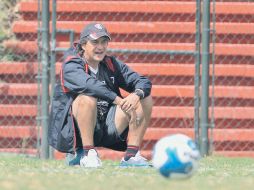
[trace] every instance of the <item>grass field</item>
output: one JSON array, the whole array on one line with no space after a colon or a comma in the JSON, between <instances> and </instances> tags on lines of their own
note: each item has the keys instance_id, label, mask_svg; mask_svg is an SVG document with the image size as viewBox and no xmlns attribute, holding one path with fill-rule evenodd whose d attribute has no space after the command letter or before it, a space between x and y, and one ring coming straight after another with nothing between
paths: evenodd
<instances>
[{"instance_id":1,"label":"grass field","mask_svg":"<svg viewBox=\"0 0 254 190\"><path fill-rule=\"evenodd\" d=\"M115 189L120 190L124 189L125 190L162 190L166 189L175 190L183 190L181 189L196 190L198 189L203 190L209 189L216 190L249 190L254 189L254 159L242 158L207 157L201 160L199 169L193 177L183 180L168 180L164 178L153 168L142 169L134 168L124 169L118 167L118 162L107 161L103 161L103 167L100 169L87 169L76 167L66 167L63 160L41 160L24 156L6 155L0 154L0 189L3 190L64 190L111 190Z\"/></svg>"}]
</instances>

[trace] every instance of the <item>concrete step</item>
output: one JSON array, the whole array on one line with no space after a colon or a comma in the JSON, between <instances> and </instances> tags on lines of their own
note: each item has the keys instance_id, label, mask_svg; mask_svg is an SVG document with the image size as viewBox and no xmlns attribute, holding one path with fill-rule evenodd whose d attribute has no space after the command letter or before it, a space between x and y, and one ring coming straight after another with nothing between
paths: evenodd
<instances>
[{"instance_id":1,"label":"concrete step","mask_svg":"<svg viewBox=\"0 0 254 190\"><path fill-rule=\"evenodd\" d=\"M37 126L0 126L0 138L37 138L41 133L41 129L36 127Z\"/></svg>"},{"instance_id":2,"label":"concrete step","mask_svg":"<svg viewBox=\"0 0 254 190\"><path fill-rule=\"evenodd\" d=\"M168 106L172 107L179 106L193 106L195 101L194 96L194 85L153 85L152 93L154 106ZM216 86L214 90L214 107L233 107L238 106L246 107L254 106L253 87L249 86L237 86L239 87L231 86ZM14 105L12 104L21 105L37 105L37 84L8 83L4 84L0 84L0 104L5 105ZM122 95L125 96L128 94L122 90ZM212 95L212 89L210 86L210 95ZM212 100L210 97L209 102L211 106Z\"/></svg>"},{"instance_id":3,"label":"concrete step","mask_svg":"<svg viewBox=\"0 0 254 190\"><path fill-rule=\"evenodd\" d=\"M154 106L152 114L152 118L163 119L169 119L173 118L180 119L193 119L194 115L194 108L192 107L188 107L180 106L182 107L174 106L170 107L162 106ZM215 119L254 119L254 114L253 116L254 108L254 107L234 107L233 109L230 107L215 107L214 110L214 115ZM15 117L22 117L27 116L31 117L36 116L37 110L37 106L33 105L5 105L1 104L0 107L0 116L6 117L10 116ZM211 108L210 110L210 115L211 113Z\"/></svg>"},{"instance_id":4,"label":"concrete step","mask_svg":"<svg viewBox=\"0 0 254 190\"><path fill-rule=\"evenodd\" d=\"M194 76L183 76L163 75L146 75L151 81L154 85L190 85L194 86ZM253 86L254 84L254 78L252 77L231 76L217 76L219 77L215 77L215 81L214 81L216 86ZM2 75L0 76L3 84L10 83L26 84L33 83L37 83L37 81L36 74L32 75ZM56 75L57 79L60 76ZM210 81L212 81L212 79L210 76Z\"/></svg>"},{"instance_id":5,"label":"concrete step","mask_svg":"<svg viewBox=\"0 0 254 190\"><path fill-rule=\"evenodd\" d=\"M57 12L62 14L64 13L69 14L93 12L96 13L105 13L109 12L114 13L143 13L147 14L152 13L162 14L160 13L169 14L195 14L196 9L196 5L195 1L193 2L188 1L71 1L73 2L65 1L57 1ZM254 14L254 5L246 2L216 2L215 10L217 15L222 14L227 15L225 14L248 15ZM19 11L22 13L28 12L28 14L32 12L37 13L37 9L38 3L35 1L31 1L27 2L21 2L19 6Z\"/></svg>"},{"instance_id":6,"label":"concrete step","mask_svg":"<svg viewBox=\"0 0 254 190\"><path fill-rule=\"evenodd\" d=\"M171 33L175 34L179 33L184 34L191 34L195 33L195 22L127 22L123 22L107 21L103 23L107 28L111 34L140 34L138 33L145 34L153 34L157 33L162 34L167 34ZM216 23L216 34L254 34L254 24L246 23ZM16 21L13 24L12 32L16 33L37 33L38 23L34 21ZM90 23L90 21L60 21L56 23L58 29L72 29L77 35L81 32L83 28L86 24Z\"/></svg>"},{"instance_id":7,"label":"concrete step","mask_svg":"<svg viewBox=\"0 0 254 190\"><path fill-rule=\"evenodd\" d=\"M164 128L193 128L194 124L194 118L158 118L154 117L151 119L150 126L151 128L155 128L159 127ZM254 129L254 121L252 118L248 119L242 118L243 119L227 118L215 118L214 123L215 121L215 127L218 129ZM37 125L36 120L36 115L18 116L7 115L1 116L0 114L0 125L3 126L35 126ZM192 103L193 104L189 104L179 105L180 106L184 106L189 105L190 107L194 104ZM229 107L233 110L235 108ZM173 106L169 106L167 107L171 107ZM245 105L248 106L249 104Z\"/></svg>"},{"instance_id":8,"label":"concrete step","mask_svg":"<svg viewBox=\"0 0 254 190\"><path fill-rule=\"evenodd\" d=\"M152 96L155 97L179 97L183 98L186 97L190 98L194 98L194 86L186 85L182 86L178 85L154 85L152 91ZM215 86L214 92L214 96L217 98L231 98L254 99L254 88L250 86ZM37 96L38 88L37 89L38 84L29 84L7 83L3 83L1 84L0 85L0 96ZM125 97L127 94L126 92L122 91L122 93ZM210 96L212 93L212 87L210 87Z\"/></svg>"},{"instance_id":9,"label":"concrete step","mask_svg":"<svg viewBox=\"0 0 254 190\"><path fill-rule=\"evenodd\" d=\"M254 130L252 129L214 129L213 132L213 140L216 141L253 141ZM41 134L41 130L40 126L39 128L35 126L0 126L0 138L37 138L39 134L40 136ZM178 133L184 134L194 139L194 129L192 128L148 128L146 133L144 137L144 141L155 141L159 139L168 135L170 135Z\"/></svg>"},{"instance_id":10,"label":"concrete step","mask_svg":"<svg viewBox=\"0 0 254 190\"><path fill-rule=\"evenodd\" d=\"M171 64L163 63L158 64L144 63L125 63L135 71L144 75L148 75L150 76L154 75L171 76L169 75L176 76L194 76L195 72L195 66L193 63L181 64L169 63ZM0 75L32 75L37 74L38 68L38 62L0 62L1 71L0 69ZM245 65L241 64L237 65L233 64L222 64L220 65L216 65L214 69L215 69L214 73L216 77L222 76L227 77L254 77L254 65ZM56 66L56 74L58 74L61 68L61 63L57 61ZM210 66L210 76L212 73L212 66ZM202 71L202 64L200 69Z\"/></svg>"},{"instance_id":11,"label":"concrete step","mask_svg":"<svg viewBox=\"0 0 254 190\"><path fill-rule=\"evenodd\" d=\"M112 42L109 44L109 48L115 49L130 50L160 50L165 51L169 50L174 51L195 51L195 44L189 43L153 43L131 42ZM225 44L217 43L216 45L215 43L216 49L215 55L232 56L253 56L254 54L254 45L252 44ZM33 53L33 54L37 53L37 43L33 41L6 41L4 44L6 48L10 48L13 52L21 54L24 53L29 54ZM69 42L59 42L56 47L66 48L70 47L69 46Z\"/></svg>"},{"instance_id":12,"label":"concrete step","mask_svg":"<svg viewBox=\"0 0 254 190\"><path fill-rule=\"evenodd\" d=\"M178 1L172 0L166 1L74 1L70 2L66 1L58 1L57 7L58 11L57 16L59 22L60 20L77 21L91 20L95 21L131 21L142 22L146 21L151 22L165 21L169 22L172 21L195 22L196 1L190 0L182 0ZM246 18L250 23L254 22L254 18L250 16L253 14L253 5L246 2L234 2L234 0L229 0L232 2L223 1L225 2L216 2L216 22L246 22ZM30 1L28 2L21 2L19 7L20 13L24 20L37 20L37 2ZM218 36L217 40L223 38L224 42L226 40L224 36ZM246 38L251 39L251 37L246 36ZM115 39L114 34L112 39Z\"/></svg>"}]
</instances>

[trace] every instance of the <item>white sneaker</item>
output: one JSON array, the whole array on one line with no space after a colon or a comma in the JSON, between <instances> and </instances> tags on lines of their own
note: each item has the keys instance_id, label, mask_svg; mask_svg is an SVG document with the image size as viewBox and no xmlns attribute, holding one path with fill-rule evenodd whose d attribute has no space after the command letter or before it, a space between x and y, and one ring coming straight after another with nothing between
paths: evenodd
<instances>
[{"instance_id":1,"label":"white sneaker","mask_svg":"<svg viewBox=\"0 0 254 190\"><path fill-rule=\"evenodd\" d=\"M97 152L95 151L97 150L91 149L89 150L87 155L82 157L80 161L80 165L81 167L90 168L97 168L102 166L102 163L99 157Z\"/></svg>"},{"instance_id":2,"label":"white sneaker","mask_svg":"<svg viewBox=\"0 0 254 190\"><path fill-rule=\"evenodd\" d=\"M147 167L151 166L148 162L146 158L142 157L139 151L138 151L134 157L132 157L128 160L126 161L123 157L120 163L120 167Z\"/></svg>"}]
</instances>

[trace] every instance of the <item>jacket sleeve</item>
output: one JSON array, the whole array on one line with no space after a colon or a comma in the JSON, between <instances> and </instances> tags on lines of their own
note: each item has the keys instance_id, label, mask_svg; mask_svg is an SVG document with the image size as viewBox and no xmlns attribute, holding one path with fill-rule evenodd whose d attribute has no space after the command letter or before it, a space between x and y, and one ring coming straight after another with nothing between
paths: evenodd
<instances>
[{"instance_id":1,"label":"jacket sleeve","mask_svg":"<svg viewBox=\"0 0 254 190\"><path fill-rule=\"evenodd\" d=\"M116 98L117 94L109 89L105 84L87 74L84 69L78 58L74 58L64 64L62 69L63 71L62 75L62 79L64 87L68 89L69 91L70 92L78 94L84 94L109 101L109 102L113 102Z\"/></svg>"},{"instance_id":2,"label":"jacket sleeve","mask_svg":"<svg viewBox=\"0 0 254 190\"><path fill-rule=\"evenodd\" d=\"M121 73L120 72L119 81L120 87L129 92L133 92L137 89L141 89L144 93L144 97L145 97L149 96L151 92L152 84L150 80L146 77L137 73L130 68L129 69L128 65L118 60L116 60L116 61Z\"/></svg>"}]
</instances>

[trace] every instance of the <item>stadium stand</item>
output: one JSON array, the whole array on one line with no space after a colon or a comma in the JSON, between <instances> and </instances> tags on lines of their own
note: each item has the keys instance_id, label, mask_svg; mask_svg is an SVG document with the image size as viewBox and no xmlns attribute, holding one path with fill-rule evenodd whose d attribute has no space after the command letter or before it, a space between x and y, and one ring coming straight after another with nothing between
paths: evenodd
<instances>
[{"instance_id":1,"label":"stadium stand","mask_svg":"<svg viewBox=\"0 0 254 190\"><path fill-rule=\"evenodd\" d=\"M230 156L241 156L254 157L254 64L254 37L254 8L254 4L247 1L238 2L224 0L216 3L216 30L215 93L215 128L213 132L214 154ZM195 49L195 1L191 0L159 1L124 1L97 1L75 1L59 0L57 5L60 16L58 17L57 28L62 29L73 29L77 37L86 22L82 20L84 14L89 21L95 18L105 24L112 35L113 40L110 44L110 48L120 49L173 50L186 50L191 51ZM37 67L37 44L36 40L37 32L37 0L20 1L18 8L21 18L13 23L12 30L16 36L15 40L6 41L4 44L6 48L17 54L21 54L26 57L23 61L11 62L0 62L0 76L4 82L0 83L0 117L1 121L0 130L0 151L16 152L32 154L36 154L36 139L38 134L36 126L37 100L37 85L36 81ZM184 59L175 57L170 60L159 57L155 58L129 55L125 61L131 68L150 77L154 85L152 92L154 98L155 106L153 111L151 124L145 136L143 146L144 154L150 158L153 142L166 135L176 133L184 133L194 138L194 99L194 78L195 68L194 61L188 57ZM100 153L102 158L113 159L121 157L122 153L101 149ZM68 47L69 43L67 37L59 34L57 47ZM236 42L232 35L242 39L241 43ZM59 73L60 61L56 65L56 73ZM63 158L62 154L56 152L56 158ZM21 144L28 138L25 148ZM17 143L5 143L9 140L13 140ZM17 122L21 117L25 122ZM250 21L245 23L247 17ZM138 41L143 35L142 41ZM181 41L177 40L181 35ZM103 13L98 16L98 12ZM142 17L142 22L138 19ZM124 37L124 41L119 40Z\"/></svg>"}]
</instances>

